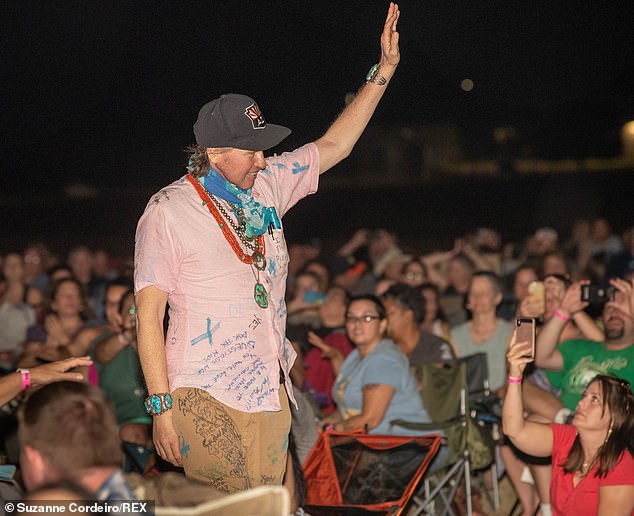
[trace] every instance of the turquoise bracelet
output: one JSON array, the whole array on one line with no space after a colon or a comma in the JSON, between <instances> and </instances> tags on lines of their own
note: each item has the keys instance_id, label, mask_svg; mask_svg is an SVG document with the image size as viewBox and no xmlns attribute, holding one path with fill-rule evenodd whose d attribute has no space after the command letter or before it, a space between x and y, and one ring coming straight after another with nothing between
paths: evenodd
<instances>
[{"instance_id":1,"label":"turquoise bracelet","mask_svg":"<svg viewBox=\"0 0 634 516\"><path fill-rule=\"evenodd\" d=\"M156 393L158 394L153 394L147 397L144 402L147 413L153 416L157 416L162 414L171 409L173 405L173 401L172 396L168 393Z\"/></svg>"}]
</instances>

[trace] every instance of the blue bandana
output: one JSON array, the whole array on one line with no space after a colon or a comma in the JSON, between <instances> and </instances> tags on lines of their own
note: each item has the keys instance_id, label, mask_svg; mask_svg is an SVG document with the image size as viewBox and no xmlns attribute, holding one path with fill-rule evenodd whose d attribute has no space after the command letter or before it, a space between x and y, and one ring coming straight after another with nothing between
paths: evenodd
<instances>
[{"instance_id":1,"label":"blue bandana","mask_svg":"<svg viewBox=\"0 0 634 516\"><path fill-rule=\"evenodd\" d=\"M234 205L243 210L247 220L247 225L245 233L249 237L255 234L258 236L266 232L271 225L276 229L281 229L281 224L274 207L263 206L254 199L252 195L252 189L244 190L229 182L212 167L211 168L209 174L201 178L200 182L209 193L226 201Z\"/></svg>"}]
</instances>

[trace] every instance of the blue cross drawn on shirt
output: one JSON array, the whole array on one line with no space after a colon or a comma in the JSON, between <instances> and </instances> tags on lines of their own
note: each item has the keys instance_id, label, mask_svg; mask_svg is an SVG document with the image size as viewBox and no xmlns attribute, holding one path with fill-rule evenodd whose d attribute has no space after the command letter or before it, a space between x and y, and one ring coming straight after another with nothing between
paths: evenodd
<instances>
[{"instance_id":1,"label":"blue cross drawn on shirt","mask_svg":"<svg viewBox=\"0 0 634 516\"><path fill-rule=\"evenodd\" d=\"M294 175L305 171L311 167L308 165L303 165L305 166L299 165L301 164L297 161L293 163L292 174Z\"/></svg>"},{"instance_id":2,"label":"blue cross drawn on shirt","mask_svg":"<svg viewBox=\"0 0 634 516\"><path fill-rule=\"evenodd\" d=\"M211 329L211 318L207 317L207 330L206 332L191 340L191 345L193 346L208 338L210 346L213 344L213 335L218 329L220 325L220 321L216 323L216 325Z\"/></svg>"}]
</instances>

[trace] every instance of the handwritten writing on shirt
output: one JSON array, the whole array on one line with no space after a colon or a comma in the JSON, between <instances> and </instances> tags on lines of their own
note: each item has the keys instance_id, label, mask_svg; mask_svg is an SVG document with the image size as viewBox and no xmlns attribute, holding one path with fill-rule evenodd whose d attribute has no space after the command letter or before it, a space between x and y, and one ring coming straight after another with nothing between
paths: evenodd
<instances>
[{"instance_id":1,"label":"handwritten writing on shirt","mask_svg":"<svg viewBox=\"0 0 634 516\"><path fill-rule=\"evenodd\" d=\"M255 347L255 341L249 338L248 332L244 331L226 339L202 359L203 365L196 371L200 375L209 375L207 384L202 386L203 389L223 389L245 406L246 410L250 410L263 404L265 400L275 392L268 377L268 371L262 359L254 353ZM219 365L222 369L218 370Z\"/></svg>"}]
</instances>

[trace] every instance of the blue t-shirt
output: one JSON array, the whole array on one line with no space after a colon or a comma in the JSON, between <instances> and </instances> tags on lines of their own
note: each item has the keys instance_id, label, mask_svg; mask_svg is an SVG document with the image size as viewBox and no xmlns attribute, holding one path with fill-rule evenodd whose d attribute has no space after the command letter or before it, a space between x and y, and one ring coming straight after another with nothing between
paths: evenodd
<instances>
[{"instance_id":1,"label":"blue t-shirt","mask_svg":"<svg viewBox=\"0 0 634 516\"><path fill-rule=\"evenodd\" d=\"M356 348L344 360L332 390L333 397L344 419L360 414L363 402L363 387L367 385L389 385L396 389L383 419L380 424L369 432L375 434L410 435L418 435L441 432L430 430L411 430L396 426L390 427L390 420L402 419L412 422L422 422L426 423L431 421L425 409L414 377L410 370L408 360L391 340L380 340L372 351L362 358Z\"/></svg>"}]
</instances>

